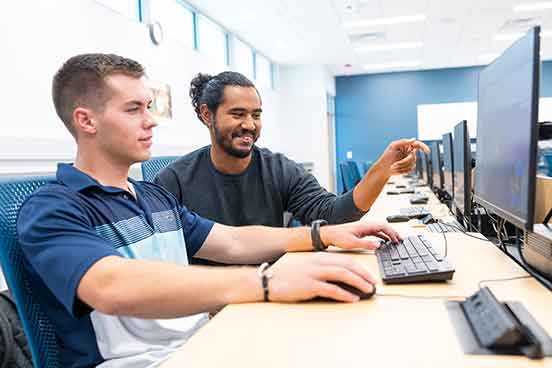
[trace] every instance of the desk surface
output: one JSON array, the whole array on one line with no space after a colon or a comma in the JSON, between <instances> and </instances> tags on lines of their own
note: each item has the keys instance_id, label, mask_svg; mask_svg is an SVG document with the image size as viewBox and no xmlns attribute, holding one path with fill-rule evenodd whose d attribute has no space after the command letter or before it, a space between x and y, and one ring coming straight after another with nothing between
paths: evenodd
<instances>
[{"instance_id":1,"label":"desk surface","mask_svg":"<svg viewBox=\"0 0 552 368\"><path fill-rule=\"evenodd\" d=\"M295 304L257 303L228 306L219 313L164 364L162 368L187 367L364 367L374 365L396 367L432 367L445 365L449 367L552 367L552 358L536 361L521 357L464 355L448 315L443 299L417 299L404 296L437 296L462 298L475 293L481 280L526 276L528 274L491 243L469 237L461 233L446 233L449 258L456 270L453 280L445 283L389 285L378 284L378 294L369 300L351 304L324 302L312 302ZM500 300L520 300L545 329L552 336L551 293L531 277L512 281L486 283ZM380 218L396 212L398 208L408 206L408 195L391 196L381 195L367 217ZM376 257L370 252L346 252L359 261L379 276ZM442 234L427 233L427 237L444 253L444 239ZM398 224L398 228L405 235L425 231L406 224ZM300 257L305 254L296 253L285 256ZM436 205L437 211L443 211Z\"/></svg>"}]
</instances>

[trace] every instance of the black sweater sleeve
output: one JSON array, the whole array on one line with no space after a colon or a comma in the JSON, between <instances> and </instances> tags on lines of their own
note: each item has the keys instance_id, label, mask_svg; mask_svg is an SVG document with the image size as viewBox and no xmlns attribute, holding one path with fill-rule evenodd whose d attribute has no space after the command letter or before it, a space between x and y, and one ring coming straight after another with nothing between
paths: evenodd
<instances>
[{"instance_id":1,"label":"black sweater sleeve","mask_svg":"<svg viewBox=\"0 0 552 368\"><path fill-rule=\"evenodd\" d=\"M302 223L306 225L317 219L323 219L327 221L331 224L336 224L358 220L363 216L364 212L357 208L353 200L353 191L338 196L323 189L314 176L306 171L303 167L293 161L282 156L284 172L284 185L287 196L287 206L286 210L292 213L295 218L299 219Z\"/></svg>"}]
</instances>

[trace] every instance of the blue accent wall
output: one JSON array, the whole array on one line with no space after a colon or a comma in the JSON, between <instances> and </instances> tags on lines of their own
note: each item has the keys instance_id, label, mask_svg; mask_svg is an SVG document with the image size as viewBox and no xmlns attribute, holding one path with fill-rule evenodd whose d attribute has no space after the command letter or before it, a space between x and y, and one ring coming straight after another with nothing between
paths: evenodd
<instances>
[{"instance_id":1,"label":"blue accent wall","mask_svg":"<svg viewBox=\"0 0 552 368\"><path fill-rule=\"evenodd\" d=\"M353 151L353 159L360 164L365 161L375 161L391 141L402 138L417 137L417 105L422 104L429 104L476 101L478 74L482 67L470 67L410 72L404 72L341 77L336 77L336 163L346 161L346 151ZM541 81L541 97L552 97L552 62L542 63ZM338 180L338 191L341 191L341 179L337 166Z\"/></svg>"}]
</instances>

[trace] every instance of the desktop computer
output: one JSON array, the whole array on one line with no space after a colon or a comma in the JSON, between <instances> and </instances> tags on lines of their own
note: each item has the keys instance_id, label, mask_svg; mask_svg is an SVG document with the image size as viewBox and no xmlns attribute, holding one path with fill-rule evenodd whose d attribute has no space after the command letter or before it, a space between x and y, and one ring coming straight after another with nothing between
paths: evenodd
<instances>
[{"instance_id":1,"label":"desktop computer","mask_svg":"<svg viewBox=\"0 0 552 368\"><path fill-rule=\"evenodd\" d=\"M440 196L440 194L443 188L443 176L442 163L440 149L440 141L433 141L430 143L431 157L432 181L432 190Z\"/></svg>"},{"instance_id":2,"label":"desktop computer","mask_svg":"<svg viewBox=\"0 0 552 368\"><path fill-rule=\"evenodd\" d=\"M454 127L454 135L452 147L453 159L454 164L453 177L454 188L453 195L453 207L459 222L468 228L469 225L465 222L471 222L471 152L469 135L467 121L463 120Z\"/></svg>"},{"instance_id":3,"label":"desktop computer","mask_svg":"<svg viewBox=\"0 0 552 368\"><path fill-rule=\"evenodd\" d=\"M447 133L442 136L443 158L443 189L445 200L450 201L452 198L454 191L454 179L453 181L454 163L452 150L453 144L453 139L451 133Z\"/></svg>"},{"instance_id":4,"label":"desktop computer","mask_svg":"<svg viewBox=\"0 0 552 368\"><path fill-rule=\"evenodd\" d=\"M431 186L431 179L429 173L430 173L430 169L428 159L428 155L421 151L418 151L420 155L421 171L421 177L420 175L423 184L426 185Z\"/></svg>"},{"instance_id":5,"label":"desktop computer","mask_svg":"<svg viewBox=\"0 0 552 368\"><path fill-rule=\"evenodd\" d=\"M538 132L538 108L540 73L540 27L535 27L515 43L491 64L481 71L479 81L477 144L477 160L474 198L476 202L525 232L525 245L521 253L528 264L551 277L550 266L552 259L552 233L546 224L534 225L535 211L536 171Z\"/></svg>"}]
</instances>

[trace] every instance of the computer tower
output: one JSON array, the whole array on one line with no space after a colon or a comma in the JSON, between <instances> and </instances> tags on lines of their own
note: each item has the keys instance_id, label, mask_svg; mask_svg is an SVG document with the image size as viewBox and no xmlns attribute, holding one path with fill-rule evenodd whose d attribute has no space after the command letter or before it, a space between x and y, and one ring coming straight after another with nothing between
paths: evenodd
<instances>
[{"instance_id":1,"label":"computer tower","mask_svg":"<svg viewBox=\"0 0 552 368\"><path fill-rule=\"evenodd\" d=\"M552 229L543 224L535 224L533 227L533 231L525 231L524 242L524 246L522 252L525 261L531 266L542 273L543 275L552 280Z\"/></svg>"}]
</instances>

